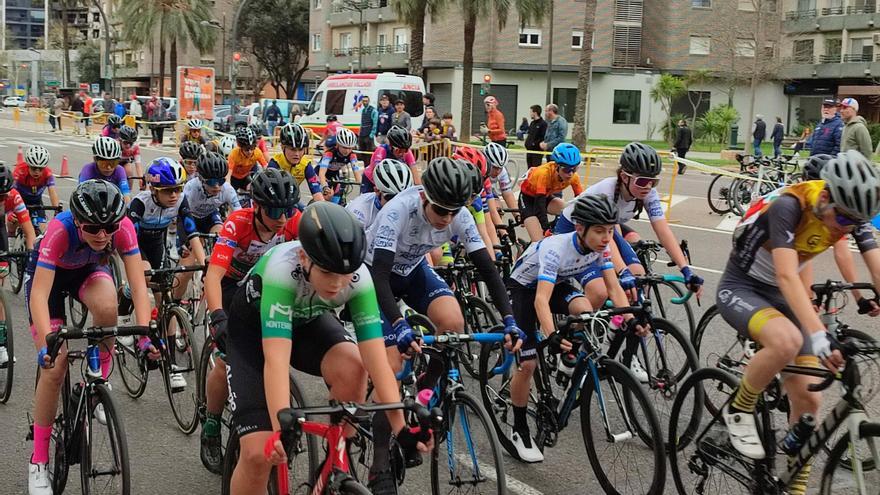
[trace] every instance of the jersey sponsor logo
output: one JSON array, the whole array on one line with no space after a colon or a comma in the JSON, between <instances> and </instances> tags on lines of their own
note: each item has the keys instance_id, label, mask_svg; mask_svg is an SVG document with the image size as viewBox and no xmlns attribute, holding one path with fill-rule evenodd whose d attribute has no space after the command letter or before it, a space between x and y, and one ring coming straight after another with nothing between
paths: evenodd
<instances>
[{"instance_id":1,"label":"jersey sponsor logo","mask_svg":"<svg viewBox=\"0 0 880 495\"><path fill-rule=\"evenodd\" d=\"M236 236L236 226L234 222L230 221L229 221L224 224L224 231L228 232L232 237Z\"/></svg>"},{"instance_id":2,"label":"jersey sponsor logo","mask_svg":"<svg viewBox=\"0 0 880 495\"><path fill-rule=\"evenodd\" d=\"M718 292L718 298L721 303L729 307L733 307L738 312L753 312L757 309L755 306L746 302L740 297L736 295L733 295L732 291L725 289Z\"/></svg>"},{"instance_id":3,"label":"jersey sponsor logo","mask_svg":"<svg viewBox=\"0 0 880 495\"><path fill-rule=\"evenodd\" d=\"M276 329L288 330L292 330L292 322L282 321L270 320L263 323L267 328Z\"/></svg>"},{"instance_id":4,"label":"jersey sponsor logo","mask_svg":"<svg viewBox=\"0 0 880 495\"><path fill-rule=\"evenodd\" d=\"M276 313L288 318L290 318L293 312L292 306L288 305L284 305L280 303L275 303L270 306L269 318L276 318Z\"/></svg>"},{"instance_id":5,"label":"jersey sponsor logo","mask_svg":"<svg viewBox=\"0 0 880 495\"><path fill-rule=\"evenodd\" d=\"M262 285L261 276L255 274L248 278L245 288L246 297L247 303L251 303L261 297L261 289Z\"/></svg>"},{"instance_id":6,"label":"jersey sponsor logo","mask_svg":"<svg viewBox=\"0 0 880 495\"><path fill-rule=\"evenodd\" d=\"M795 233L790 231L786 231L785 233L786 237L786 242L789 243L789 244L794 242L795 237Z\"/></svg>"}]
</instances>

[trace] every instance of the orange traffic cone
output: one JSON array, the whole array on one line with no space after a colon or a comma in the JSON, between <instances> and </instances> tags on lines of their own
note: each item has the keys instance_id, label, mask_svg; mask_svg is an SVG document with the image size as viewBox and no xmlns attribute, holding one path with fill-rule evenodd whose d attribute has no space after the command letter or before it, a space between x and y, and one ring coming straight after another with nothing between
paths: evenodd
<instances>
[{"instance_id":1,"label":"orange traffic cone","mask_svg":"<svg viewBox=\"0 0 880 495\"><path fill-rule=\"evenodd\" d=\"M18 152L16 158L16 165L24 163L24 159L22 147L20 144L18 147Z\"/></svg>"},{"instance_id":2,"label":"orange traffic cone","mask_svg":"<svg viewBox=\"0 0 880 495\"><path fill-rule=\"evenodd\" d=\"M69 170L68 157L65 155L63 155L61 165L60 176L66 177L70 177Z\"/></svg>"}]
</instances>

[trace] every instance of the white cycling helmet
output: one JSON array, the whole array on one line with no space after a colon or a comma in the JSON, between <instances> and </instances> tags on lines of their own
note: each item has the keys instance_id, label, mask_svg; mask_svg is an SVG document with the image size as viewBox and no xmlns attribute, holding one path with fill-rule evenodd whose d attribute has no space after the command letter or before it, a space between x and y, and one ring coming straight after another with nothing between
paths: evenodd
<instances>
[{"instance_id":1,"label":"white cycling helmet","mask_svg":"<svg viewBox=\"0 0 880 495\"><path fill-rule=\"evenodd\" d=\"M230 135L225 135L220 139L219 144L219 149L223 156L227 157L236 145L236 140L234 136Z\"/></svg>"},{"instance_id":2,"label":"white cycling helmet","mask_svg":"<svg viewBox=\"0 0 880 495\"><path fill-rule=\"evenodd\" d=\"M190 130L194 130L201 129L204 125L203 121L199 119L191 119L187 121L187 126Z\"/></svg>"},{"instance_id":3,"label":"white cycling helmet","mask_svg":"<svg viewBox=\"0 0 880 495\"><path fill-rule=\"evenodd\" d=\"M119 159L121 156L121 147L119 143L116 139L106 136L101 136L95 140L92 146L93 155L98 159L109 160Z\"/></svg>"},{"instance_id":4,"label":"white cycling helmet","mask_svg":"<svg viewBox=\"0 0 880 495\"><path fill-rule=\"evenodd\" d=\"M45 168L48 164L50 157L49 151L45 147L36 145L28 148L24 155L24 160L29 167L40 168Z\"/></svg>"},{"instance_id":5,"label":"white cycling helmet","mask_svg":"<svg viewBox=\"0 0 880 495\"><path fill-rule=\"evenodd\" d=\"M357 145L357 137L354 132L346 128L342 128L337 132L336 137L336 141L338 146L355 149Z\"/></svg>"},{"instance_id":6,"label":"white cycling helmet","mask_svg":"<svg viewBox=\"0 0 880 495\"><path fill-rule=\"evenodd\" d=\"M409 167L404 163L398 160L385 158L376 165L373 178L376 189L384 195L395 195L408 188L413 185L413 177Z\"/></svg>"},{"instance_id":7,"label":"white cycling helmet","mask_svg":"<svg viewBox=\"0 0 880 495\"><path fill-rule=\"evenodd\" d=\"M483 151L489 166L492 167L501 168L505 167L509 160L509 153L505 147L492 141L491 143L487 144Z\"/></svg>"},{"instance_id":8,"label":"white cycling helmet","mask_svg":"<svg viewBox=\"0 0 880 495\"><path fill-rule=\"evenodd\" d=\"M820 176L825 182L835 206L854 219L868 221L880 213L880 174L872 162L854 149L839 153L834 159L830 160L820 172Z\"/></svg>"}]
</instances>

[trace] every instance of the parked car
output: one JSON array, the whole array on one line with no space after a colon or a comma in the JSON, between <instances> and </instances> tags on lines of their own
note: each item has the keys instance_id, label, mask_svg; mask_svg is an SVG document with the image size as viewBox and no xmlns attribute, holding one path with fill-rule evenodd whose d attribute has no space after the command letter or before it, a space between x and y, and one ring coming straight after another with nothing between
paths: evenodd
<instances>
[{"instance_id":1,"label":"parked car","mask_svg":"<svg viewBox=\"0 0 880 495\"><path fill-rule=\"evenodd\" d=\"M228 133L231 131L232 125L231 106L227 105L215 105L214 109L213 128L218 131Z\"/></svg>"},{"instance_id":2,"label":"parked car","mask_svg":"<svg viewBox=\"0 0 880 495\"><path fill-rule=\"evenodd\" d=\"M232 126L233 128L237 128L247 126L253 123L261 123L261 109L259 103L253 103L243 108L234 116Z\"/></svg>"},{"instance_id":3,"label":"parked car","mask_svg":"<svg viewBox=\"0 0 880 495\"><path fill-rule=\"evenodd\" d=\"M8 108L9 107L14 107L25 108L27 104L26 100L19 96L7 96L3 101L3 106Z\"/></svg>"}]
</instances>

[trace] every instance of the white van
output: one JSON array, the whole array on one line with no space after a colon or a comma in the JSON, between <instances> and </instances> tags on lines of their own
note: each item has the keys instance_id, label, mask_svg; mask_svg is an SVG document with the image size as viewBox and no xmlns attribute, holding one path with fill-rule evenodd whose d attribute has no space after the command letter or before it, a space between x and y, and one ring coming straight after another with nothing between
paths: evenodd
<instances>
[{"instance_id":1,"label":"white van","mask_svg":"<svg viewBox=\"0 0 880 495\"><path fill-rule=\"evenodd\" d=\"M336 115L339 122L357 133L360 127L362 106L361 99L369 95L372 105L378 107L379 95L388 94L392 103L399 99L406 103L405 110L411 115L411 125L413 129L419 128L423 122L424 107L421 99L425 91L424 80L416 76L387 73L340 74L328 76L320 85L300 120L299 123L320 135L325 131L327 115Z\"/></svg>"}]
</instances>

